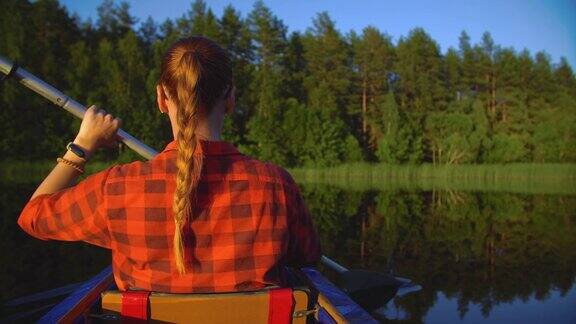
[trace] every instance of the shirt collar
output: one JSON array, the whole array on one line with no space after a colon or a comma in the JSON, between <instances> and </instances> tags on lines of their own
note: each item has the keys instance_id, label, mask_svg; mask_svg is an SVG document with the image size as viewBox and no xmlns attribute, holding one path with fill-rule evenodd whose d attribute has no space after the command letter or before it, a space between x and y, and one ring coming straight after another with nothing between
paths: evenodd
<instances>
[{"instance_id":1,"label":"shirt collar","mask_svg":"<svg viewBox=\"0 0 576 324\"><path fill-rule=\"evenodd\" d=\"M231 143L226 141L215 141L199 140L199 145L196 146L195 154L214 155L223 155L240 154L236 147ZM172 151L178 151L177 142L178 141L174 140L167 144L163 152Z\"/></svg>"}]
</instances>

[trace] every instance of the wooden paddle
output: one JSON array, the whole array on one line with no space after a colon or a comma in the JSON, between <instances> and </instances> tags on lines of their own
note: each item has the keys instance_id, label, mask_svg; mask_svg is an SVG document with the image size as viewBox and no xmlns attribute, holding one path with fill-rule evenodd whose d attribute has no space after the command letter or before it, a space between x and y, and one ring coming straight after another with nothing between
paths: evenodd
<instances>
[{"instance_id":1,"label":"wooden paddle","mask_svg":"<svg viewBox=\"0 0 576 324\"><path fill-rule=\"evenodd\" d=\"M3 79L12 77L28 88L79 118L82 119L86 110L86 107L67 96L62 92L48 84L4 57L0 55L0 71L5 75ZM377 272L358 270L349 270L334 261L326 256L322 256L321 261L323 265L339 274L339 282L343 290L349 293L384 286L392 287L415 286L410 280L392 276L393 275ZM126 132L120 128L118 134L122 142L145 158L150 159L157 155L157 151L148 146Z\"/></svg>"}]
</instances>

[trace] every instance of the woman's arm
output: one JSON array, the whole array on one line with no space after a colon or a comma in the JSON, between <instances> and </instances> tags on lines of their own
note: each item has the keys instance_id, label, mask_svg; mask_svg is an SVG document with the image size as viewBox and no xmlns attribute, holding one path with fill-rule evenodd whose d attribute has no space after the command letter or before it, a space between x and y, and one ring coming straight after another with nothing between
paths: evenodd
<instances>
[{"instance_id":1,"label":"woman's arm","mask_svg":"<svg viewBox=\"0 0 576 324\"><path fill-rule=\"evenodd\" d=\"M95 106L91 106L85 113L79 132L74 141L74 143L82 148L85 152L86 156L84 160L68 150L63 158L83 167L86 162L100 146L113 144L117 139L117 134L120 124L120 120L102 110L98 110ZM36 197L43 194L51 194L73 185L80 174L75 168L63 163L58 163L50 173L38 187L32 196L31 200Z\"/></svg>"}]
</instances>

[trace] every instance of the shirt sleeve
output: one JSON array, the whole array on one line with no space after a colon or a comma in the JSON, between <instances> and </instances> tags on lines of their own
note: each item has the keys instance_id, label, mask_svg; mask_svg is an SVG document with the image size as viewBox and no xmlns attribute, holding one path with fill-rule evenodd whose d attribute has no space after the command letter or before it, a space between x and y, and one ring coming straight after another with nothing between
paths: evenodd
<instances>
[{"instance_id":1,"label":"shirt sleeve","mask_svg":"<svg viewBox=\"0 0 576 324\"><path fill-rule=\"evenodd\" d=\"M288 191L287 196L288 223L289 231L289 240L287 260L287 265L297 267L314 266L319 262L321 255L320 241L316 230L313 224L311 216L303 198L295 182Z\"/></svg>"},{"instance_id":2,"label":"shirt sleeve","mask_svg":"<svg viewBox=\"0 0 576 324\"><path fill-rule=\"evenodd\" d=\"M105 212L104 189L110 168L88 177L74 186L51 194L40 195L29 201L22 211L18 221L19 226L30 235L43 240L83 241L106 248L110 248L110 237Z\"/></svg>"}]
</instances>

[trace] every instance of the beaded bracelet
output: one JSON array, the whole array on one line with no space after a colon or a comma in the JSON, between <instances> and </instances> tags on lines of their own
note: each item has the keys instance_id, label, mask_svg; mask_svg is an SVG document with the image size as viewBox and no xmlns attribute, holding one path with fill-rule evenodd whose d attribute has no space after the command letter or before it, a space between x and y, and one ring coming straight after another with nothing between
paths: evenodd
<instances>
[{"instance_id":1,"label":"beaded bracelet","mask_svg":"<svg viewBox=\"0 0 576 324\"><path fill-rule=\"evenodd\" d=\"M59 157L57 160L58 163L62 163L69 166L73 168L77 171L82 174L84 173L84 170L81 165L78 164L64 158Z\"/></svg>"}]
</instances>

